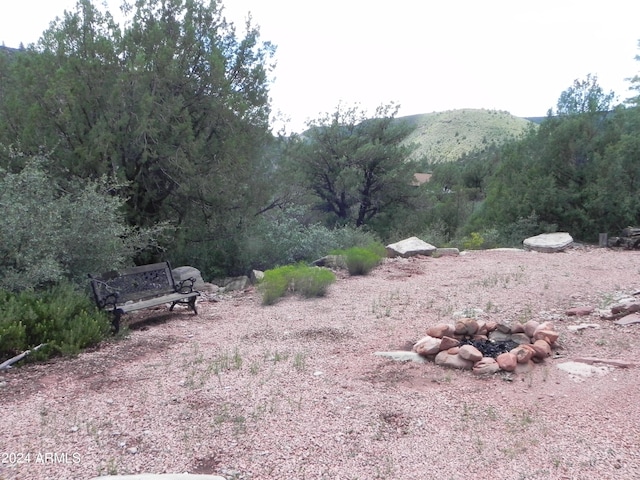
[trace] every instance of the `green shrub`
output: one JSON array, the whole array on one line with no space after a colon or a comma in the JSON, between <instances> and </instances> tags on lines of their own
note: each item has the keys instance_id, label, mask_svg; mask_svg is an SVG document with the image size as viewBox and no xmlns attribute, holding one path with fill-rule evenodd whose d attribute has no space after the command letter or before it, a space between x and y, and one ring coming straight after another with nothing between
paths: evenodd
<instances>
[{"instance_id":1,"label":"green shrub","mask_svg":"<svg viewBox=\"0 0 640 480\"><path fill-rule=\"evenodd\" d=\"M309 223L306 219L306 213L301 209L290 208L285 210L276 210L268 212L256 218L243 234L243 242L239 249L244 257L242 261L244 270L251 268L265 270L280 265L290 265L299 262L309 262L317 259L336 249L342 249L354 246L366 246L376 241L376 236L361 229L349 227L342 227L332 229L317 223Z\"/></svg>"},{"instance_id":2,"label":"green shrub","mask_svg":"<svg viewBox=\"0 0 640 480\"><path fill-rule=\"evenodd\" d=\"M32 348L42 343L47 343L46 347L34 352L29 359L43 359L57 354L69 355L76 354L88 346L98 343L110 334L110 321L106 313L98 310L87 295L76 290L71 284L66 283L54 286L42 292L26 291L15 293L0 290L0 361Z\"/></svg>"},{"instance_id":3,"label":"green shrub","mask_svg":"<svg viewBox=\"0 0 640 480\"><path fill-rule=\"evenodd\" d=\"M326 268L299 266L294 273L294 281L293 290L299 293L306 298L321 297L325 295L328 287L335 282L336 278L335 274Z\"/></svg>"},{"instance_id":4,"label":"green shrub","mask_svg":"<svg viewBox=\"0 0 640 480\"><path fill-rule=\"evenodd\" d=\"M264 276L259 287L261 291L264 305L272 305L289 291L298 293L307 298L318 297L325 296L328 286L336 281L335 274L327 269L316 267L311 267L301 264L289 265L268 270L264 272Z\"/></svg>"},{"instance_id":5,"label":"green shrub","mask_svg":"<svg viewBox=\"0 0 640 480\"><path fill-rule=\"evenodd\" d=\"M259 287L262 293L263 304L270 305L274 303L286 293L292 281L293 277L294 266L290 265L265 271L264 276L259 285Z\"/></svg>"},{"instance_id":6,"label":"green shrub","mask_svg":"<svg viewBox=\"0 0 640 480\"><path fill-rule=\"evenodd\" d=\"M74 182L70 181L62 185L46 173L47 159L43 157L36 157L29 160L20 172L14 173L0 169L0 213L3 223L0 245L0 289L17 292L28 289L36 289L56 284L64 280L70 280L80 285L86 283L87 273L102 272L131 264L135 254L148 246L155 245L155 237L165 226L149 229L128 227L121 211L125 201L112 193L119 188L103 178L93 181Z\"/></svg>"},{"instance_id":7,"label":"green shrub","mask_svg":"<svg viewBox=\"0 0 640 480\"><path fill-rule=\"evenodd\" d=\"M484 239L480 233L476 232L472 232L469 237L462 238L462 246L464 250L477 250L481 248L484 243Z\"/></svg>"},{"instance_id":8,"label":"green shrub","mask_svg":"<svg viewBox=\"0 0 640 480\"><path fill-rule=\"evenodd\" d=\"M365 247L352 247L342 251L338 251L335 253L344 256L348 271L350 275L366 275L379 264L386 254L384 245L377 243L372 243Z\"/></svg>"}]
</instances>

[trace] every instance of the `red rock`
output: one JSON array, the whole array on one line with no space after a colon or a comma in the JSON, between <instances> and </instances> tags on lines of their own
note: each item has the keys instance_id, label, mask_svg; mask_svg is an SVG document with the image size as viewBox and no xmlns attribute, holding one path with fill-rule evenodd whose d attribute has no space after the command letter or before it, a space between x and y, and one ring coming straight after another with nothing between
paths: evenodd
<instances>
[{"instance_id":1,"label":"red rock","mask_svg":"<svg viewBox=\"0 0 640 480\"><path fill-rule=\"evenodd\" d=\"M528 348L529 345L520 345L509 352L513 353L516 357L518 363L528 363L533 357L536 351L532 348Z\"/></svg>"},{"instance_id":2,"label":"red rock","mask_svg":"<svg viewBox=\"0 0 640 480\"><path fill-rule=\"evenodd\" d=\"M464 359L458 355L452 354L442 351L436 356L435 360L436 364L444 367L460 369L471 370L473 367L474 363L468 360Z\"/></svg>"},{"instance_id":3,"label":"red rock","mask_svg":"<svg viewBox=\"0 0 640 480\"><path fill-rule=\"evenodd\" d=\"M441 339L433 337L427 335L421 339L414 345L413 350L422 356L427 356L437 354L440 350Z\"/></svg>"},{"instance_id":4,"label":"red rock","mask_svg":"<svg viewBox=\"0 0 640 480\"><path fill-rule=\"evenodd\" d=\"M524 326L522 323L516 322L512 324L511 329L511 333L524 333Z\"/></svg>"},{"instance_id":5,"label":"red rock","mask_svg":"<svg viewBox=\"0 0 640 480\"><path fill-rule=\"evenodd\" d=\"M455 346L457 347L453 347L447 350L447 353L451 355L456 355L459 353L460 347Z\"/></svg>"},{"instance_id":6,"label":"red rock","mask_svg":"<svg viewBox=\"0 0 640 480\"><path fill-rule=\"evenodd\" d=\"M628 325L639 323L640 323L640 314L638 313L632 313L630 314L625 316L614 322L613 321L614 324L623 326Z\"/></svg>"},{"instance_id":7,"label":"red rock","mask_svg":"<svg viewBox=\"0 0 640 480\"><path fill-rule=\"evenodd\" d=\"M443 350L447 350L451 348L456 347L460 344L460 341L454 338L448 336L444 336L441 340L440 349Z\"/></svg>"},{"instance_id":8,"label":"red rock","mask_svg":"<svg viewBox=\"0 0 640 480\"><path fill-rule=\"evenodd\" d=\"M446 359L449 355L447 351L440 351L435 357L434 361L436 365L443 365Z\"/></svg>"},{"instance_id":9,"label":"red rock","mask_svg":"<svg viewBox=\"0 0 640 480\"><path fill-rule=\"evenodd\" d=\"M487 332L489 333L497 329L497 322L493 321L487 321L486 324Z\"/></svg>"},{"instance_id":10,"label":"red rock","mask_svg":"<svg viewBox=\"0 0 640 480\"><path fill-rule=\"evenodd\" d=\"M544 330L537 330L534 336L534 340L544 340L551 345L555 344L559 336L559 333L553 330L542 329Z\"/></svg>"},{"instance_id":11,"label":"red rock","mask_svg":"<svg viewBox=\"0 0 640 480\"><path fill-rule=\"evenodd\" d=\"M550 322L542 322L544 323L540 323L534 332L534 336L535 336L535 332L541 330L555 330L554 325Z\"/></svg>"},{"instance_id":12,"label":"red rock","mask_svg":"<svg viewBox=\"0 0 640 480\"><path fill-rule=\"evenodd\" d=\"M542 359L549 357L551 354L551 349L550 344L543 340L537 340L531 345L535 351L535 357Z\"/></svg>"},{"instance_id":13,"label":"red rock","mask_svg":"<svg viewBox=\"0 0 640 480\"><path fill-rule=\"evenodd\" d=\"M462 320L463 322L466 326L467 331L467 335L471 336L475 335L478 331L479 329L479 325L477 320L471 318L467 318Z\"/></svg>"},{"instance_id":14,"label":"red rock","mask_svg":"<svg viewBox=\"0 0 640 480\"><path fill-rule=\"evenodd\" d=\"M456 324L455 329L455 333L461 335L465 335L472 336L478 332L479 326L477 320L470 318L461 318Z\"/></svg>"},{"instance_id":15,"label":"red rock","mask_svg":"<svg viewBox=\"0 0 640 480\"><path fill-rule=\"evenodd\" d=\"M640 311L640 302L635 299L624 299L624 300L615 305L611 306L611 311L613 314L626 313L632 313Z\"/></svg>"},{"instance_id":16,"label":"red rock","mask_svg":"<svg viewBox=\"0 0 640 480\"><path fill-rule=\"evenodd\" d=\"M487 335L488 333L487 325L485 321L481 320L479 320L477 321L478 325L478 328L477 335Z\"/></svg>"},{"instance_id":17,"label":"red rock","mask_svg":"<svg viewBox=\"0 0 640 480\"><path fill-rule=\"evenodd\" d=\"M472 373L475 375L488 375L496 373L501 369L496 361L496 360L490 357L483 357L482 359L474 364Z\"/></svg>"},{"instance_id":18,"label":"red rock","mask_svg":"<svg viewBox=\"0 0 640 480\"><path fill-rule=\"evenodd\" d=\"M497 330L503 333L511 333L511 325L510 325L506 323L497 323L496 326L496 330Z\"/></svg>"},{"instance_id":19,"label":"red rock","mask_svg":"<svg viewBox=\"0 0 640 480\"><path fill-rule=\"evenodd\" d=\"M530 320L525 323L524 328L524 333L531 338L534 336L535 331L539 325L539 322L538 322L534 320Z\"/></svg>"},{"instance_id":20,"label":"red rock","mask_svg":"<svg viewBox=\"0 0 640 480\"><path fill-rule=\"evenodd\" d=\"M448 324L441 323L430 327L426 330L426 335L436 338L442 338L445 336L451 336L454 330L452 325Z\"/></svg>"},{"instance_id":21,"label":"red rock","mask_svg":"<svg viewBox=\"0 0 640 480\"><path fill-rule=\"evenodd\" d=\"M564 313L568 316L582 316L589 315L594 312L594 308L593 307L581 306L583 307L574 307L569 309Z\"/></svg>"},{"instance_id":22,"label":"red rock","mask_svg":"<svg viewBox=\"0 0 640 480\"><path fill-rule=\"evenodd\" d=\"M460 347L458 355L462 358L470 361L474 363L480 361L483 357L482 353L476 348L471 345L464 345Z\"/></svg>"},{"instance_id":23,"label":"red rock","mask_svg":"<svg viewBox=\"0 0 640 480\"><path fill-rule=\"evenodd\" d=\"M467 334L467 329L466 325L462 321L458 321L455 325L454 330L454 334L458 336L463 336Z\"/></svg>"},{"instance_id":24,"label":"red rock","mask_svg":"<svg viewBox=\"0 0 640 480\"><path fill-rule=\"evenodd\" d=\"M517 365L517 359L515 355L509 352L498 355L497 359L496 357L496 361L501 369L509 372L513 372Z\"/></svg>"}]
</instances>

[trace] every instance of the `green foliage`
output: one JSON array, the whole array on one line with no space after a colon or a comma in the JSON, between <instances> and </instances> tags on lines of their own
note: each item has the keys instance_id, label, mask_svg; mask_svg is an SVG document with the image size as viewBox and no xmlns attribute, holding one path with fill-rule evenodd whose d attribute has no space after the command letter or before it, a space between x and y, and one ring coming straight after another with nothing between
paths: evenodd
<instances>
[{"instance_id":1,"label":"green foliage","mask_svg":"<svg viewBox=\"0 0 640 480\"><path fill-rule=\"evenodd\" d=\"M571 87L564 91L560 96L557 105L557 115L574 115L603 112L608 112L615 95L613 91L606 93L598 83L597 76L588 74L585 80L576 79Z\"/></svg>"},{"instance_id":2,"label":"green foliage","mask_svg":"<svg viewBox=\"0 0 640 480\"><path fill-rule=\"evenodd\" d=\"M463 238L462 243L463 249L468 250L477 250L481 248L484 243L484 239L480 233L476 232L472 232L468 237Z\"/></svg>"},{"instance_id":3,"label":"green foliage","mask_svg":"<svg viewBox=\"0 0 640 480\"><path fill-rule=\"evenodd\" d=\"M374 243L364 247L352 247L345 250L336 252L336 253L344 256L346 265L350 275L366 275L374 268L379 265L382 259L385 255L385 247L379 243Z\"/></svg>"},{"instance_id":4,"label":"green foliage","mask_svg":"<svg viewBox=\"0 0 640 480\"><path fill-rule=\"evenodd\" d=\"M310 267L303 264L298 264L279 267L265 271L264 277L260 283L259 287L263 296L263 305L269 305L274 304L278 299L285 295L287 291L299 293L306 298L320 297L325 295L327 289L336 279L335 274L327 269L316 267Z\"/></svg>"},{"instance_id":5,"label":"green foliage","mask_svg":"<svg viewBox=\"0 0 640 480\"><path fill-rule=\"evenodd\" d=\"M366 118L365 113L355 108L346 108L339 106L335 112L309 123L309 128L299 140L292 154L292 160L299 169L306 186L315 198L314 208L327 214L327 223L360 227L367 224L374 218L395 205L406 204L415 192L410 186L416 166L405 161L413 148L401 143L411 129L405 123L394 121L398 108L389 105L379 107L374 118Z\"/></svg>"},{"instance_id":6,"label":"green foliage","mask_svg":"<svg viewBox=\"0 0 640 480\"><path fill-rule=\"evenodd\" d=\"M531 122L522 118L516 117L504 111L477 109L461 109L410 116L402 118L416 128L406 138L405 143L417 145L411 156L412 160L434 164L453 162L465 155L493 145L500 145L523 136L531 126ZM464 135L459 134L464 131Z\"/></svg>"},{"instance_id":7,"label":"green foliage","mask_svg":"<svg viewBox=\"0 0 640 480\"><path fill-rule=\"evenodd\" d=\"M99 342L108 336L110 331L110 321L106 313L98 310L86 294L77 291L71 284L63 283L40 292L26 291L15 293L0 290L0 359L8 358L43 343L48 345L27 357L31 359L43 359L57 354L68 355L76 354L84 348Z\"/></svg>"},{"instance_id":8,"label":"green foliage","mask_svg":"<svg viewBox=\"0 0 640 480\"><path fill-rule=\"evenodd\" d=\"M139 251L153 244L160 228L148 229L137 229L127 226L121 212L123 201L111 193L117 186L109 183L104 178L83 183L65 182L64 189L62 183L46 172L50 162L44 157L26 159L24 168L17 173L10 173L0 168L0 215L3 220L3 228L0 237L0 289L19 291L54 284L65 279L81 284L85 283L87 273L104 271L130 264L134 255Z\"/></svg>"},{"instance_id":9,"label":"green foliage","mask_svg":"<svg viewBox=\"0 0 640 480\"><path fill-rule=\"evenodd\" d=\"M320 224L306 221L305 214L301 208L290 208L286 209L278 209L265 213L247 228L241 248L243 257L243 269L256 268L264 270L279 265L293 264L299 262L309 262L326 255L327 252L356 245L361 246L371 244L377 240L375 235L362 229L358 229L348 226L332 229Z\"/></svg>"},{"instance_id":10,"label":"green foliage","mask_svg":"<svg viewBox=\"0 0 640 480\"><path fill-rule=\"evenodd\" d=\"M196 0L142 0L129 3L121 26L89 0L79 0L74 9L54 21L37 44L8 60L0 51L0 144L17 145L30 156L50 150L50 173L56 180L109 178L120 184L125 203L123 208L127 224L139 228L152 227L168 221L180 224L180 233L165 247L187 255L204 244L203 258L214 257L222 263L215 266L230 270L237 266L236 255L246 224L271 201L273 168L262 159L261 152L271 138L269 131L269 75L274 46L260 40L259 31L248 20L241 30L226 21L218 1ZM0 166L12 171L14 166L0 155ZM101 232L111 227L110 223L94 223ZM146 252L137 259L143 261L153 259Z\"/></svg>"}]
</instances>

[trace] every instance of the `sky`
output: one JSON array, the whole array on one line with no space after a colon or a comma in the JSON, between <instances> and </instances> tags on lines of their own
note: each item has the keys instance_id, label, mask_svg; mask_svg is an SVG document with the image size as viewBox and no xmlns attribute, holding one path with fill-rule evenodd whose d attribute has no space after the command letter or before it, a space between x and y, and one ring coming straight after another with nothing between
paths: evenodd
<instances>
[{"instance_id":1,"label":"sky","mask_svg":"<svg viewBox=\"0 0 640 480\"><path fill-rule=\"evenodd\" d=\"M544 116L550 108L554 108L561 93L572 85L574 80L596 74L600 85L606 92L614 90L620 103L631 96L627 79L640 73L640 61L634 59L640 52L640 1L634 0L398 0L223 0L226 16L241 29L250 11L253 24L260 26L261 38L276 45L275 68L270 88L275 126L285 125L289 133L303 131L307 121L316 119L342 105L357 106L372 115L377 106L393 103L400 105L399 116L467 108L481 108L507 111L521 117ZM52 20L74 7L76 0L0 0L0 43L11 47L36 42ZM117 14L120 0L104 0L112 14ZM103 0L93 0L98 6Z\"/></svg>"}]
</instances>

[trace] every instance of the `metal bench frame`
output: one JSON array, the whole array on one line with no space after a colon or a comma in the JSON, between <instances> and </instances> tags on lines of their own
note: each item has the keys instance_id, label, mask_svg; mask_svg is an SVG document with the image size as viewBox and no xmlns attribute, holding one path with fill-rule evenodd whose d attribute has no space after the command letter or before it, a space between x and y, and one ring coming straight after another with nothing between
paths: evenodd
<instances>
[{"instance_id":1,"label":"metal bench frame","mask_svg":"<svg viewBox=\"0 0 640 480\"><path fill-rule=\"evenodd\" d=\"M115 334L119 331L121 318L123 314L163 304L171 303L169 310L172 311L176 304L186 304L197 316L196 300L200 293L194 289L195 278L185 279L176 284L174 280L169 262L162 262L115 271L111 271L96 276L89 274L91 286L95 301L99 308L109 310L113 315L112 322Z\"/></svg>"}]
</instances>

